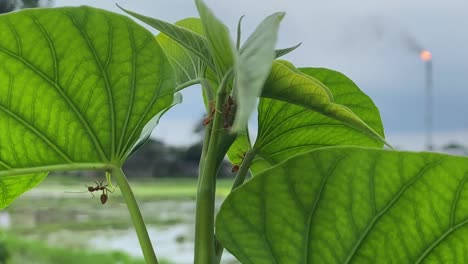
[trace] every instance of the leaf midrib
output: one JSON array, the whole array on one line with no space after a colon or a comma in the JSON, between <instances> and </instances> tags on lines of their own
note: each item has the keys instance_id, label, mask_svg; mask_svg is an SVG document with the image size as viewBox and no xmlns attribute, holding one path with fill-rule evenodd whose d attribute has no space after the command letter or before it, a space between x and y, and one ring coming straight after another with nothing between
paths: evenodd
<instances>
[{"instance_id":1,"label":"leaf midrib","mask_svg":"<svg viewBox=\"0 0 468 264\"><path fill-rule=\"evenodd\" d=\"M32 174L41 173L46 173L56 171L68 171L87 170L91 170L95 171L100 170L111 170L115 168L120 168L118 164L108 163L70 163L68 164L55 164L51 165L39 166L20 168L13 168L5 170L0 170L0 178L8 176L12 176Z\"/></svg>"},{"instance_id":2,"label":"leaf midrib","mask_svg":"<svg viewBox=\"0 0 468 264\"><path fill-rule=\"evenodd\" d=\"M111 156L106 160L114 160L115 150L115 138L116 132L115 111L114 100L112 90L110 84L108 75L102 64L102 63L97 53L97 51L86 33L78 23L74 17L70 13L66 13L66 14L75 26L78 31L82 36L86 42L86 43L94 58L94 61L98 67L104 80L106 90L107 94L109 107L111 128ZM110 32L109 33L109 42L112 42L112 26L108 23ZM110 61L111 52L108 51L106 62ZM88 16L88 11L89 10L85 9L86 13L85 19L87 22ZM101 145L101 149L104 153L102 146ZM105 16L108 22L107 16L103 15Z\"/></svg>"},{"instance_id":3,"label":"leaf midrib","mask_svg":"<svg viewBox=\"0 0 468 264\"><path fill-rule=\"evenodd\" d=\"M304 252L303 263L309 263L310 246L313 239L311 236L312 224L313 219L318 206L322 197L323 192L326 188L326 184L330 176L337 167L340 162L347 156L343 155L342 157L337 158L334 162L328 169L327 173L322 181L320 185L319 191L316 196L310 212L307 218L307 224L305 229L307 233L306 232L305 243ZM320 166L319 162L317 165Z\"/></svg>"}]
</instances>

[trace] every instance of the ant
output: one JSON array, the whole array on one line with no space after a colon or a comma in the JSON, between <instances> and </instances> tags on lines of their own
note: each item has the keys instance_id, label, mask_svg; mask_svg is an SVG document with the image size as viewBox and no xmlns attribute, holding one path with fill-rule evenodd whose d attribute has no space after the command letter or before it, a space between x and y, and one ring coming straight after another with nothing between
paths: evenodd
<instances>
[{"instance_id":1,"label":"ant","mask_svg":"<svg viewBox=\"0 0 468 264\"><path fill-rule=\"evenodd\" d=\"M240 157L240 162L237 164L233 164L233 166L231 170L232 173L235 173L239 171L240 167L240 166L242 163L245 157L246 153L242 153L244 154L238 154L239 159Z\"/></svg>"},{"instance_id":2,"label":"ant","mask_svg":"<svg viewBox=\"0 0 468 264\"><path fill-rule=\"evenodd\" d=\"M210 101L209 104L210 111L209 115L204 118L203 121L203 125L206 126L213 120L216 109L215 108L214 101Z\"/></svg>"},{"instance_id":3,"label":"ant","mask_svg":"<svg viewBox=\"0 0 468 264\"><path fill-rule=\"evenodd\" d=\"M107 188L109 186L107 185L103 185L103 182L100 182L94 181L96 184L96 186L84 186L87 187L88 191L89 192L95 197L93 193L93 192L98 191L102 191L102 193L100 197L101 203L104 204L107 202L108 196L108 192L109 192L113 193L114 192Z\"/></svg>"},{"instance_id":4,"label":"ant","mask_svg":"<svg viewBox=\"0 0 468 264\"><path fill-rule=\"evenodd\" d=\"M224 128L226 129L231 127L233 123L234 119L234 113L235 103L233 98L230 94L227 99L227 101L224 105L224 109L223 113L224 117Z\"/></svg>"},{"instance_id":5,"label":"ant","mask_svg":"<svg viewBox=\"0 0 468 264\"><path fill-rule=\"evenodd\" d=\"M231 127L234 120L234 111L235 103L233 97L229 95L226 102L224 104L223 108L224 108L222 113L224 118L224 128L226 129ZM215 112L216 112L216 108L214 104L214 101L210 101L209 104L210 108L210 112L208 116L206 116L203 120L203 125L206 126L213 120Z\"/></svg>"}]
</instances>

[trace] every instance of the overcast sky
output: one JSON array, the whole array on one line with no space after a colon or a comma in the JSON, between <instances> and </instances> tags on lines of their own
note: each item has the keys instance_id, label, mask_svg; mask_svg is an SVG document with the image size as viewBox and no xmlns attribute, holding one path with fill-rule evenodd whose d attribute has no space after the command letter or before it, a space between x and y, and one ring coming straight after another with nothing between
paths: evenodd
<instances>
[{"instance_id":1,"label":"overcast sky","mask_svg":"<svg viewBox=\"0 0 468 264\"><path fill-rule=\"evenodd\" d=\"M243 22L244 39L265 16L277 11L286 11L287 15L282 23L277 47L287 47L302 42L302 46L295 52L284 57L298 66L326 67L341 71L357 83L360 88L372 98L380 110L389 143L408 149L421 149L424 145L424 131L425 77L424 64L419 58L414 44L427 49L433 53L434 103L434 127L437 145L455 141L468 145L468 0L418 0L406 1L402 0L376 1L372 0L354 1L329 0L325 1L295 0L282 1L262 0L240 0L236 1L206 0L206 2L233 32L241 15L246 15ZM154 135L172 144L185 144L196 139L191 134L194 123L202 117L203 108L198 88L193 87L184 91L184 103L176 107L164 117ZM143 14L172 22L197 14L193 1L188 0L126 1L116 1L123 7ZM55 0L56 6L84 4L119 12L113 1Z\"/></svg>"}]
</instances>

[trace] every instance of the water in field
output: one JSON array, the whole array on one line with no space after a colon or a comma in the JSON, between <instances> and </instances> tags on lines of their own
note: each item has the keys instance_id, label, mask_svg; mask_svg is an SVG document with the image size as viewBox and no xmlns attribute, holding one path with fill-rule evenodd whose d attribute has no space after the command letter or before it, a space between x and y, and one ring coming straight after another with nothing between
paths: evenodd
<instances>
[{"instance_id":1,"label":"water in field","mask_svg":"<svg viewBox=\"0 0 468 264\"><path fill-rule=\"evenodd\" d=\"M32 240L41 241L53 247L68 248L78 248L106 252L110 250L120 251L134 257L143 257L136 234L132 226L126 207L123 203L118 191L109 195L109 200L105 205L101 205L98 195L93 199L89 193L65 193L63 188L46 186L31 191L22 197L6 210L0 213L0 227L5 229L16 237ZM192 195L171 195L164 197L153 197L147 192L141 192L145 194L138 200L151 238L159 259L163 259L168 263L178 264L193 263L193 253L195 201ZM225 253L222 263L239 263L230 255ZM74 185L73 189L80 186Z\"/></svg>"}]
</instances>

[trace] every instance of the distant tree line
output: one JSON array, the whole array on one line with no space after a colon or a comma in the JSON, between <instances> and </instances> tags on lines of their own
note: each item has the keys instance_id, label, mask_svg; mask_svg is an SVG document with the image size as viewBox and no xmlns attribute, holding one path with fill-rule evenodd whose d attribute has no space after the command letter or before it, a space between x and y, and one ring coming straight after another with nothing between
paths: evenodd
<instances>
[{"instance_id":1,"label":"distant tree line","mask_svg":"<svg viewBox=\"0 0 468 264\"><path fill-rule=\"evenodd\" d=\"M22 0L0 0L0 14L3 13L7 13L16 10L26 8L30 8L41 7L50 6L54 3L53 2L52 0Z\"/></svg>"},{"instance_id":2,"label":"distant tree line","mask_svg":"<svg viewBox=\"0 0 468 264\"><path fill-rule=\"evenodd\" d=\"M127 160L124 166L124 170L129 177L197 177L198 173L198 165L200 160L202 148L202 143L198 142L187 147L178 147L166 145L161 141L150 138L146 143ZM232 165L226 161L221 168L221 173L222 177L228 177L232 175L231 169Z\"/></svg>"},{"instance_id":3,"label":"distant tree line","mask_svg":"<svg viewBox=\"0 0 468 264\"><path fill-rule=\"evenodd\" d=\"M196 124L193 129L194 135L198 140L196 143L185 147L170 146L161 141L151 138L127 160L124 166L124 170L129 177L198 177L198 166L200 161L204 134L205 130L203 124L203 116ZM234 175L231 171L233 166L226 160L220 168L220 177L231 177Z\"/></svg>"}]
</instances>

